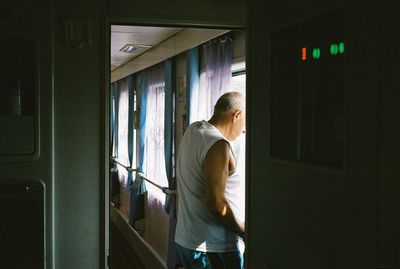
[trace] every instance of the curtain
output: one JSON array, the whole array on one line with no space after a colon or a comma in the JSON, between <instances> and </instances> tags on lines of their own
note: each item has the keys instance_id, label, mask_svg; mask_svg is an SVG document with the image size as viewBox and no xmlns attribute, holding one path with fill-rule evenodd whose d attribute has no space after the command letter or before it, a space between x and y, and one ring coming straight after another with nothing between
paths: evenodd
<instances>
[{"instance_id":1,"label":"curtain","mask_svg":"<svg viewBox=\"0 0 400 269\"><path fill-rule=\"evenodd\" d=\"M147 99L146 124L145 162L145 169L144 171L147 177L159 185L163 186L167 186L168 182L165 166L165 151L164 146L165 142L164 138L165 110L165 87L164 66L162 63L148 69L148 83L147 88L148 92ZM165 203L165 194L155 186L148 184L148 203L154 205L153 209L157 209ZM162 207L160 211L165 211Z\"/></svg>"},{"instance_id":2,"label":"curtain","mask_svg":"<svg viewBox=\"0 0 400 269\"><path fill-rule=\"evenodd\" d=\"M119 96L119 89L118 82L115 82L111 84L111 88L110 109L111 107L110 120L111 131L110 138L110 151L111 157L117 157L117 152L118 142L117 137L118 121L117 114L118 116Z\"/></svg>"},{"instance_id":3,"label":"curtain","mask_svg":"<svg viewBox=\"0 0 400 269\"><path fill-rule=\"evenodd\" d=\"M128 140L127 144L128 148L128 154L129 164L130 168L135 168L136 164L136 162L134 159L134 153L135 145L134 147L135 139L134 119L135 101L135 92L136 80L134 75L132 75L128 77L128 91L129 95L128 112ZM130 187L133 185L133 173L128 173L127 186Z\"/></svg>"},{"instance_id":4,"label":"curtain","mask_svg":"<svg viewBox=\"0 0 400 269\"><path fill-rule=\"evenodd\" d=\"M118 143L117 154L117 158L119 162L125 165L130 165L129 159L128 142L128 136L129 100L129 90L128 79L123 79L119 81L119 82L118 109L118 124L117 135ZM127 186L128 177L128 173L124 167L118 165L118 171L119 181L125 186Z\"/></svg>"},{"instance_id":5,"label":"curtain","mask_svg":"<svg viewBox=\"0 0 400 269\"><path fill-rule=\"evenodd\" d=\"M146 126L147 94L148 94L147 87L147 75L146 71L142 71L140 75L140 99L139 130L139 137L138 160L138 168L139 172L144 172L144 158L146 135ZM137 172L135 181L131 189L130 194L130 209L129 224L134 228L135 221L144 218L144 200L145 196L146 188L145 182L139 177Z\"/></svg>"},{"instance_id":6,"label":"curtain","mask_svg":"<svg viewBox=\"0 0 400 269\"><path fill-rule=\"evenodd\" d=\"M110 125L111 129L110 138L110 157L117 157L117 147L118 145L117 134L118 120L117 122L118 109L119 91L118 86L118 82L111 83L110 92ZM118 170L116 164L110 160L110 177L111 185L110 183L111 192L110 190L111 196L111 202L118 206L120 202L119 199L120 187L118 174Z\"/></svg>"},{"instance_id":7,"label":"curtain","mask_svg":"<svg viewBox=\"0 0 400 269\"><path fill-rule=\"evenodd\" d=\"M233 41L229 36L217 38L212 40L203 45L204 61L204 65L200 77L200 86L198 102L196 103L198 110L198 118L193 120L209 119L212 116L215 103L223 93L230 91L232 74L231 68L233 57Z\"/></svg>"},{"instance_id":8,"label":"curtain","mask_svg":"<svg viewBox=\"0 0 400 269\"><path fill-rule=\"evenodd\" d=\"M173 129L175 125L175 120L174 116L175 106L174 97L172 87L172 61L167 59L164 63L164 77L165 85L164 89L165 93L164 116L164 151L165 169L168 182L168 187L171 189L175 187L174 185L175 169L174 156L175 138ZM166 197L165 208L166 212L169 213L170 202L172 197L168 196Z\"/></svg>"}]
</instances>

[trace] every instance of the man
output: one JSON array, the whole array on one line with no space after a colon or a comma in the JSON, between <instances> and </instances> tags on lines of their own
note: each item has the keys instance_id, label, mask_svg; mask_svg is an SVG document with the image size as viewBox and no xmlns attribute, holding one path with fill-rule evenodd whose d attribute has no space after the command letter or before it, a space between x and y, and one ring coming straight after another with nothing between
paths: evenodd
<instances>
[{"instance_id":1,"label":"man","mask_svg":"<svg viewBox=\"0 0 400 269\"><path fill-rule=\"evenodd\" d=\"M221 96L216 103L213 116L209 121L196 121L187 128L180 144L177 165L178 211L176 234L175 239L177 250L182 260L185 269L209 268L216 269L221 268L230 269L243 268L243 256L239 250L238 245L244 233L244 223L237 218L239 214L235 212L243 198L238 196L241 178L236 172L237 165L233 141L244 132L245 124L245 98L240 92L228 92Z\"/></svg>"}]
</instances>

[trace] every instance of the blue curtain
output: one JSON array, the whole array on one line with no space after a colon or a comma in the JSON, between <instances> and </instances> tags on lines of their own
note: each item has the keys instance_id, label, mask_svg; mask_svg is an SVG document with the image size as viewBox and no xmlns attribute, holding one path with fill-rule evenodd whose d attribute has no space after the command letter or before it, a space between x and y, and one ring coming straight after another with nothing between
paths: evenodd
<instances>
[{"instance_id":1,"label":"blue curtain","mask_svg":"<svg viewBox=\"0 0 400 269\"><path fill-rule=\"evenodd\" d=\"M115 82L111 84L111 102L110 106L112 110L111 111L111 147L110 152L113 158L114 157L118 157L118 151L117 153L118 145L118 137L117 133L118 127L118 118L119 96L119 82Z\"/></svg>"},{"instance_id":2,"label":"blue curtain","mask_svg":"<svg viewBox=\"0 0 400 269\"><path fill-rule=\"evenodd\" d=\"M187 53L187 59L188 93L188 109L187 114L188 124L190 124L196 120L198 120L199 115L197 115L197 105L199 97L199 81L200 73L199 75L200 70L199 65L199 51L198 47L190 49Z\"/></svg>"},{"instance_id":3,"label":"blue curtain","mask_svg":"<svg viewBox=\"0 0 400 269\"><path fill-rule=\"evenodd\" d=\"M174 93L172 85L173 72L172 69L172 60L168 60L164 62L165 90L165 113L164 140L165 162L166 173L168 178L168 185L169 189L176 189L175 164L175 136L174 132L175 120L175 102ZM169 216L169 232L168 245L167 268L172 269L176 269L179 262L179 257L176 251L175 246L176 213L176 195L167 195L166 198L165 209Z\"/></svg>"},{"instance_id":4,"label":"blue curtain","mask_svg":"<svg viewBox=\"0 0 400 269\"><path fill-rule=\"evenodd\" d=\"M128 151L130 167L133 168L137 165L133 164L134 144L134 108L136 80L135 76L133 75L132 75L128 77L129 98L128 119ZM128 187L132 187L133 183L133 173L128 173L128 177L127 184Z\"/></svg>"},{"instance_id":5,"label":"blue curtain","mask_svg":"<svg viewBox=\"0 0 400 269\"><path fill-rule=\"evenodd\" d=\"M113 82L110 86L110 130L111 128L110 136L110 153L111 158L116 157L117 151L118 141L117 137L118 119L117 117L118 113L118 109L119 93L118 82ZM120 186L118 176L118 170L114 162L113 163L110 158L110 179L111 183L110 185L111 201L118 207L119 201Z\"/></svg>"},{"instance_id":6,"label":"blue curtain","mask_svg":"<svg viewBox=\"0 0 400 269\"><path fill-rule=\"evenodd\" d=\"M147 92L147 76L146 71L141 72L140 91L140 112L139 137L138 160L138 168L139 172L143 172L144 160L144 150L146 138L145 136L146 116ZM144 218L144 201L146 189L145 182L138 175L138 173L136 173L135 181L131 189L130 206L130 213L129 222L132 227L134 227L135 221Z\"/></svg>"}]
</instances>

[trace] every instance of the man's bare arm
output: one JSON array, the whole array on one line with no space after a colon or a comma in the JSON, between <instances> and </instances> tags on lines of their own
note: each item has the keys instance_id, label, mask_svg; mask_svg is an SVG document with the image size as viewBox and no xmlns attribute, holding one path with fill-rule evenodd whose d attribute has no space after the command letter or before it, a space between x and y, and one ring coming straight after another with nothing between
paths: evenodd
<instances>
[{"instance_id":1,"label":"man's bare arm","mask_svg":"<svg viewBox=\"0 0 400 269\"><path fill-rule=\"evenodd\" d=\"M237 221L229 205L225 196L225 192L226 184L229 173L229 163L231 151L230 146L227 141L221 140L212 145L205 158L203 166L203 171L205 179L206 199L208 209L218 217L226 228L242 236L244 233L244 224Z\"/></svg>"}]
</instances>

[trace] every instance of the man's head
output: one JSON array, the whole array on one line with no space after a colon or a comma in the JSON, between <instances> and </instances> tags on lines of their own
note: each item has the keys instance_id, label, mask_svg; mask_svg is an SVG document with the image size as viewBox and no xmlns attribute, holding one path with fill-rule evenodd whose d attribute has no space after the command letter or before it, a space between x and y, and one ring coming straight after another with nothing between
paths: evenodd
<instances>
[{"instance_id":1,"label":"man's head","mask_svg":"<svg viewBox=\"0 0 400 269\"><path fill-rule=\"evenodd\" d=\"M239 135L245 131L245 99L243 95L239 92L227 92L220 97L217 102L214 108L214 114L210 121L214 125L223 133L228 140L235 140Z\"/></svg>"}]
</instances>

